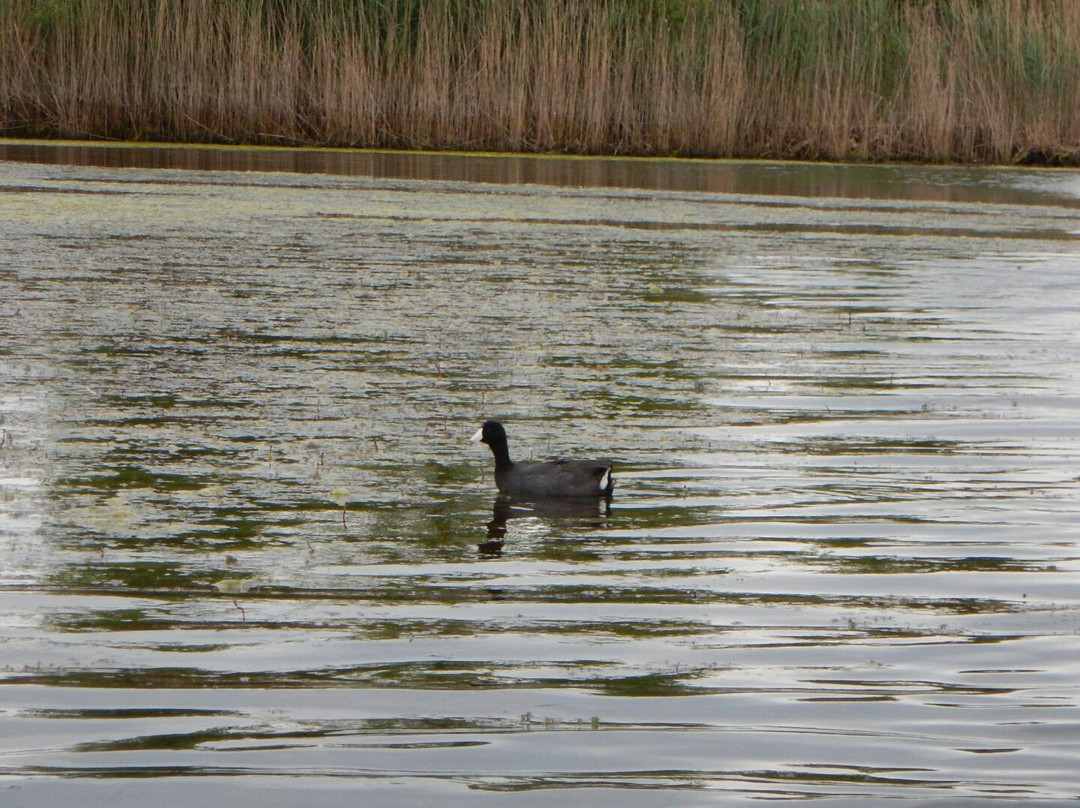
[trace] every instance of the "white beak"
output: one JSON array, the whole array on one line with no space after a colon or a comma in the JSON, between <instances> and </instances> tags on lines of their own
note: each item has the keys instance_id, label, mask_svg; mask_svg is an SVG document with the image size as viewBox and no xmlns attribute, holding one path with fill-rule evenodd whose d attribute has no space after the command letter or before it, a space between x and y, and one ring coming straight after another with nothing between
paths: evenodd
<instances>
[{"instance_id":1,"label":"white beak","mask_svg":"<svg viewBox=\"0 0 1080 808\"><path fill-rule=\"evenodd\" d=\"M477 430L477 431L470 439L470 443L478 443L482 441L483 435L483 428Z\"/></svg>"}]
</instances>

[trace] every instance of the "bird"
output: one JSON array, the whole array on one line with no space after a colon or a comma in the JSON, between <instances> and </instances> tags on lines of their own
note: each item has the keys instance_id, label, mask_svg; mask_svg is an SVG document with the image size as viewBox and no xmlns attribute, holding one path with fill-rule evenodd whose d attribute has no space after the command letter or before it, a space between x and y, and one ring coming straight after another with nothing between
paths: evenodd
<instances>
[{"instance_id":1,"label":"bird","mask_svg":"<svg viewBox=\"0 0 1080 808\"><path fill-rule=\"evenodd\" d=\"M510 459L505 428L497 421L487 420L471 438L471 442L488 444L495 459L495 482L500 494L542 498L585 497L610 497L615 486L610 460L575 459L565 458L546 462L534 461L515 462Z\"/></svg>"}]
</instances>

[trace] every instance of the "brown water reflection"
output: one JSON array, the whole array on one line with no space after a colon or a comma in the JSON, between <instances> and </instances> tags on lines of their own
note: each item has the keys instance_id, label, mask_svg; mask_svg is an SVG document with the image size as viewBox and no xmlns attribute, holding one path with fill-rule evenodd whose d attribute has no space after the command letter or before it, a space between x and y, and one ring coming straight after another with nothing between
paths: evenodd
<instances>
[{"instance_id":1,"label":"brown water reflection","mask_svg":"<svg viewBox=\"0 0 1080 808\"><path fill-rule=\"evenodd\" d=\"M536 184L569 187L613 188L813 198L897 199L1015 205L1046 204L1080 207L1080 181L1071 181L1077 172L1013 168L853 165L721 160L660 159L376 151L297 148L204 147L144 144L60 143L0 139L0 160L122 168L170 169L196 171L284 172L399 179L506 184ZM1047 174L1062 178L1060 182L1042 182Z\"/></svg>"}]
</instances>

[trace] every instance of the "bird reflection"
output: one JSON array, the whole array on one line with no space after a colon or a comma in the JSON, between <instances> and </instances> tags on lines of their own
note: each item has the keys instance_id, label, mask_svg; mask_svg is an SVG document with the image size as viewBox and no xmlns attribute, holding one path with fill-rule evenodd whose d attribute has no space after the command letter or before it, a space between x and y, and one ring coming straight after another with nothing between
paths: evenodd
<instances>
[{"instance_id":1,"label":"bird reflection","mask_svg":"<svg viewBox=\"0 0 1080 808\"><path fill-rule=\"evenodd\" d=\"M582 498L536 499L527 500L501 494L493 501L493 517L487 524L487 539L477 545L481 556L491 557L501 555L507 531L507 521L519 518L538 518L593 522L597 519L611 516L611 498Z\"/></svg>"}]
</instances>

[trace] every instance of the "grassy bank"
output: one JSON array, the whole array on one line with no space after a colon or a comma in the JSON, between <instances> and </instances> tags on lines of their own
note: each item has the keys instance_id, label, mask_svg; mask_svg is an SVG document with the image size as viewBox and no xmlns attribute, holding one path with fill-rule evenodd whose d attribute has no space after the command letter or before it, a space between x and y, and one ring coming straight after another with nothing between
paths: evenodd
<instances>
[{"instance_id":1,"label":"grassy bank","mask_svg":"<svg viewBox=\"0 0 1080 808\"><path fill-rule=\"evenodd\" d=\"M467 0L0 0L0 130L7 134L212 142L301 143L403 148L722 156L1048 162L1075 161L1080 153L1080 2L1073 0Z\"/></svg>"}]
</instances>

